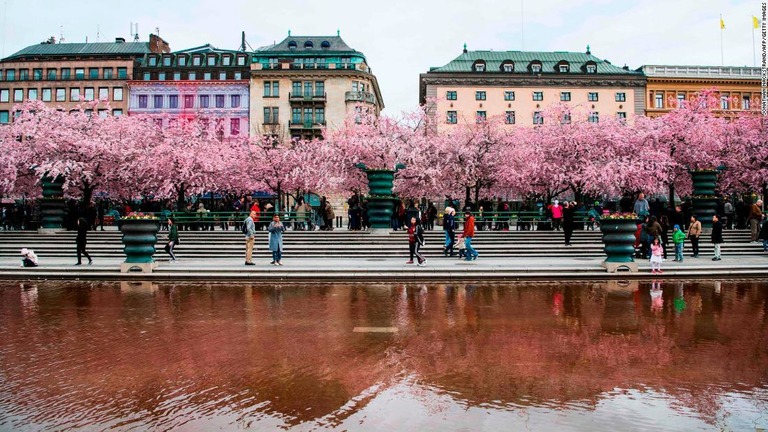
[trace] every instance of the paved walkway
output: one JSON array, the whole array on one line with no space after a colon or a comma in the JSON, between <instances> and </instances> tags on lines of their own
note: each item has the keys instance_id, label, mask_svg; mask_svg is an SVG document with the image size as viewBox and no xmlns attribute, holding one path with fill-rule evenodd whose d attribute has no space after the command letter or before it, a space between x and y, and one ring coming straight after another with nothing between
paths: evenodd
<instances>
[{"instance_id":1,"label":"paved walkway","mask_svg":"<svg viewBox=\"0 0 768 432\"><path fill-rule=\"evenodd\" d=\"M256 266L245 266L242 258L212 259L184 259L172 264L164 258L158 262L158 267L150 274L133 273L121 274L119 269L122 260L117 258L98 258L94 265L73 266L75 259L60 258L42 259L39 268L20 268L18 259L0 258L0 279L136 279L159 280L263 280L268 281L291 280L392 280L433 279L496 280L536 279L610 279L675 277L692 278L709 278L768 277L768 254L733 257L724 256L722 261L712 261L711 257L687 258L681 263L668 261L663 264L664 275L651 275L649 262L642 260L638 262L640 271L634 274L622 273L609 274L601 266L601 258L482 258L470 263L456 258L431 258L424 267L409 265L402 258L364 258L344 259L332 258L283 260L284 266L272 266L266 258L255 259Z\"/></svg>"}]
</instances>

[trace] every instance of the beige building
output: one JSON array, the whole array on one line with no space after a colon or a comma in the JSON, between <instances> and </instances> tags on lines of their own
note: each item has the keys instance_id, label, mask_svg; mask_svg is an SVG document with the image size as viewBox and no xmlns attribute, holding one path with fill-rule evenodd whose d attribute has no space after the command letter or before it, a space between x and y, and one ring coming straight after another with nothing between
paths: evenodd
<instances>
[{"instance_id":1,"label":"beige building","mask_svg":"<svg viewBox=\"0 0 768 432\"><path fill-rule=\"evenodd\" d=\"M294 138L310 138L319 137L324 127L336 128L341 126L349 112L359 109L371 109L378 113L384 106L378 83L362 53L351 48L338 36L292 36L276 44L260 48L254 52L251 67L250 106L250 117L251 133L255 135L267 135L282 140Z\"/></svg>"},{"instance_id":2,"label":"beige building","mask_svg":"<svg viewBox=\"0 0 768 432\"><path fill-rule=\"evenodd\" d=\"M39 100L69 110L86 101L101 100L105 102L100 111L106 111L106 102L114 115L128 113L128 88L126 82L133 78L135 64L137 59L151 52L170 52L168 44L156 35L150 35L150 42L126 42L121 37L112 42L84 43L57 43L52 39L46 42L28 47L0 61L0 123L8 123L11 119L13 106L26 100Z\"/></svg>"},{"instance_id":3,"label":"beige building","mask_svg":"<svg viewBox=\"0 0 768 432\"><path fill-rule=\"evenodd\" d=\"M562 52L483 51L467 51L465 46L464 52L445 66L431 68L429 72L420 75L420 104L430 104L428 111L439 131L448 130L458 124L499 116L508 124L531 126L544 122L542 114L549 105L560 103L582 107L590 121L599 122L601 118L616 117L631 119L634 115L643 115L645 106L645 78L642 73L613 65L592 55L588 48L586 53Z\"/></svg>"}]
</instances>

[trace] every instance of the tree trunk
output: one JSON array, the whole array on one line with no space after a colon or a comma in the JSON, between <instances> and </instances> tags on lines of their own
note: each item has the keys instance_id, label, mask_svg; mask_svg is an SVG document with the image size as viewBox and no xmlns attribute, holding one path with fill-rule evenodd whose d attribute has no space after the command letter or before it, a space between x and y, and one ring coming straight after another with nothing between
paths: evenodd
<instances>
[{"instance_id":1,"label":"tree trunk","mask_svg":"<svg viewBox=\"0 0 768 432\"><path fill-rule=\"evenodd\" d=\"M479 191L481 187L480 185L476 185L474 188L474 202L477 210L480 207L476 204L479 202Z\"/></svg>"},{"instance_id":2,"label":"tree trunk","mask_svg":"<svg viewBox=\"0 0 768 432\"><path fill-rule=\"evenodd\" d=\"M185 188L183 183L176 187L177 195L177 211L181 211L184 210L183 205L184 207L185 193Z\"/></svg>"},{"instance_id":3,"label":"tree trunk","mask_svg":"<svg viewBox=\"0 0 768 432\"><path fill-rule=\"evenodd\" d=\"M466 203L470 201L471 197L471 191L470 186L466 186L465 207L466 205ZM455 209L458 211L461 209Z\"/></svg>"},{"instance_id":4,"label":"tree trunk","mask_svg":"<svg viewBox=\"0 0 768 432\"><path fill-rule=\"evenodd\" d=\"M675 210L675 198L674 200L675 192L675 187L674 182L670 182L668 186L669 198L668 196L669 208L670 212L674 212Z\"/></svg>"},{"instance_id":5,"label":"tree trunk","mask_svg":"<svg viewBox=\"0 0 768 432\"><path fill-rule=\"evenodd\" d=\"M93 189L93 187L87 183L84 183L82 190L83 194L82 203L83 207L87 207L90 203L92 199Z\"/></svg>"}]
</instances>

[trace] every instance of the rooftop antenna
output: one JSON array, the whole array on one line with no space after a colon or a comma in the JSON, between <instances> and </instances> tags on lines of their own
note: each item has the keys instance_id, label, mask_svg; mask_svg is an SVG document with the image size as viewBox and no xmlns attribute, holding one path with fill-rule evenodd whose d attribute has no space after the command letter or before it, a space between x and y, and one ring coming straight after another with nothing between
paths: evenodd
<instances>
[{"instance_id":1,"label":"rooftop antenna","mask_svg":"<svg viewBox=\"0 0 768 432\"><path fill-rule=\"evenodd\" d=\"M60 34L59 43L64 43L65 40L63 30L63 25L60 25Z\"/></svg>"},{"instance_id":2,"label":"rooftop antenna","mask_svg":"<svg viewBox=\"0 0 768 432\"><path fill-rule=\"evenodd\" d=\"M131 21L130 26L130 31L129 33L133 38L134 43L139 41L138 27L138 23L135 23L135 28L133 23Z\"/></svg>"},{"instance_id":3,"label":"rooftop antenna","mask_svg":"<svg viewBox=\"0 0 768 432\"><path fill-rule=\"evenodd\" d=\"M98 24L97 26L97 34L96 32L97 42L101 41L100 40L100 28Z\"/></svg>"},{"instance_id":4,"label":"rooftop antenna","mask_svg":"<svg viewBox=\"0 0 768 432\"><path fill-rule=\"evenodd\" d=\"M160 32L159 27L156 27L155 30L156 34L159 38L160 35Z\"/></svg>"},{"instance_id":5,"label":"rooftop antenna","mask_svg":"<svg viewBox=\"0 0 768 432\"><path fill-rule=\"evenodd\" d=\"M241 43L240 48L239 50L244 52L245 50L246 52L246 46L245 33L243 30L241 33Z\"/></svg>"}]
</instances>

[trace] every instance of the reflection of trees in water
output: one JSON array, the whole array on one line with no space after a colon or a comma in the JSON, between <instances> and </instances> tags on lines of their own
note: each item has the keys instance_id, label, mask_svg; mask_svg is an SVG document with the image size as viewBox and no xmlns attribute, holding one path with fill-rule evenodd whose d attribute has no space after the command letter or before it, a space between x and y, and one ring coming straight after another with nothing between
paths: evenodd
<instances>
[{"instance_id":1,"label":"reflection of trees in water","mask_svg":"<svg viewBox=\"0 0 768 432\"><path fill-rule=\"evenodd\" d=\"M56 422L64 406L97 423L147 413L141 424L177 425L185 419L229 414L248 425L254 410L274 415L290 426L309 421L335 424L366 406L377 394L394 384L406 382L417 397L431 398L423 389L436 389L469 406L558 406L575 400L593 406L615 388L634 388L638 383L667 394L712 423L717 419L723 393L762 385L768 370L766 312L767 285L747 283L740 302L736 283L722 283L719 294L711 282L677 290L676 282L663 286L664 307L661 315L650 314L650 284L636 282L626 285L576 282L571 284L453 285L326 285L320 294L309 286L163 284L145 291L123 292L116 284L78 284L39 288L35 315L21 313L23 291L17 283L0 288L0 313L4 318L2 371L8 378L1 392L37 399L37 421ZM351 333L353 327L394 327L400 330L395 334ZM673 300L677 296L691 306L675 314ZM560 309L556 315L552 309L559 292ZM85 295L91 307L78 308ZM79 296L72 290L87 287Z\"/></svg>"}]
</instances>

